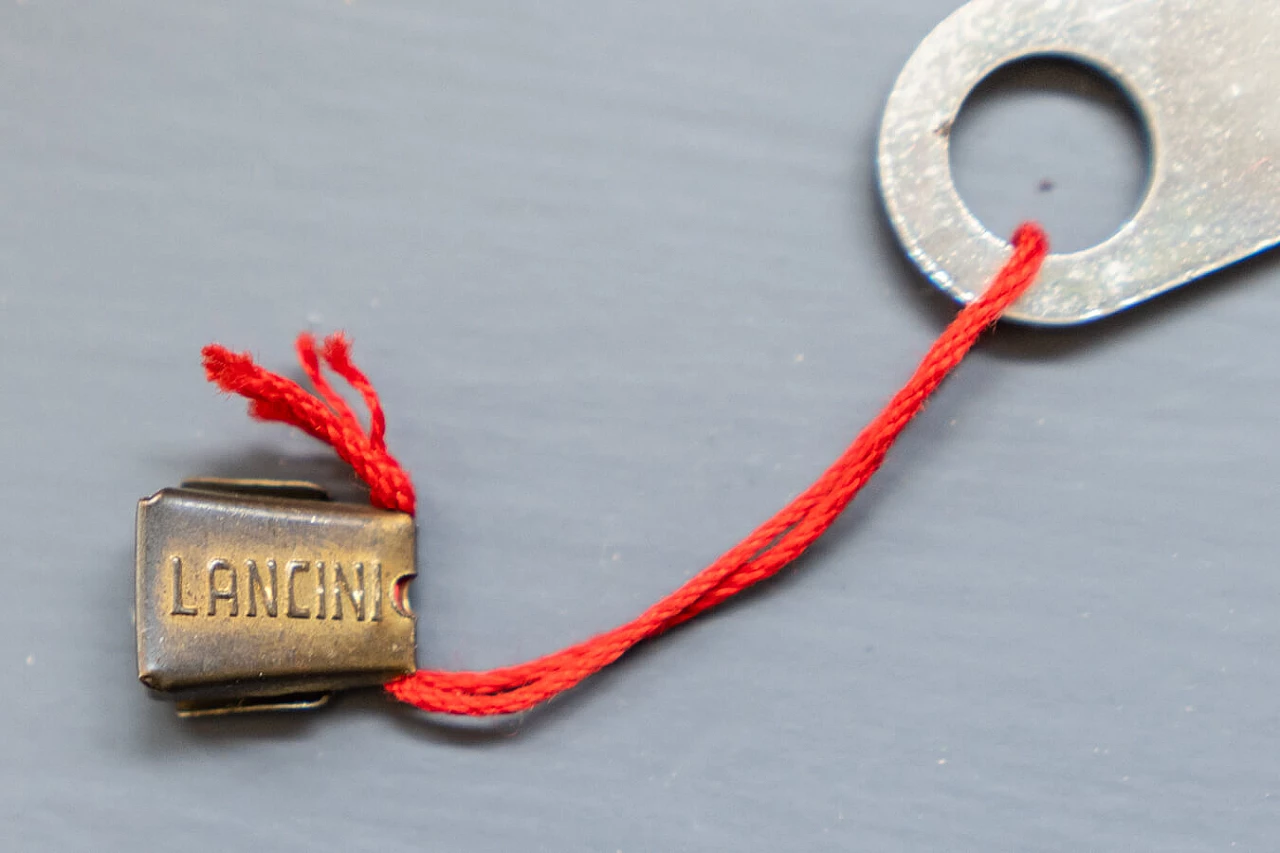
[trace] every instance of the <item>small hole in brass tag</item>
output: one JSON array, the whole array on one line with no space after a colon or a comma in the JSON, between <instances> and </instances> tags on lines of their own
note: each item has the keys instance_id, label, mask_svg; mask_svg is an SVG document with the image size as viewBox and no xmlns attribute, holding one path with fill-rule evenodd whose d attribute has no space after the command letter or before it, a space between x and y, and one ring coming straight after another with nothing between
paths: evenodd
<instances>
[{"instance_id":1,"label":"small hole in brass tag","mask_svg":"<svg viewBox=\"0 0 1280 853\"><path fill-rule=\"evenodd\" d=\"M408 585L414 579L414 575L405 575L396 579L393 584L391 593L393 605L397 612L405 616L413 618L414 614L408 598Z\"/></svg>"}]
</instances>

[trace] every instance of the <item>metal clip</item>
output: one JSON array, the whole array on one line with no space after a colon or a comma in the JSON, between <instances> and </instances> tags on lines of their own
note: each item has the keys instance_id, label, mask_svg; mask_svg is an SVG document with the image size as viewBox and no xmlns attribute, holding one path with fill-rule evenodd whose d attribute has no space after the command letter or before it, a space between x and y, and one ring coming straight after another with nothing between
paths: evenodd
<instances>
[{"instance_id":1,"label":"metal clip","mask_svg":"<svg viewBox=\"0 0 1280 853\"><path fill-rule=\"evenodd\" d=\"M406 597L408 583L415 577L415 527L410 515L332 501L320 486L297 481L200 479L140 500L137 518L136 611L139 678L147 687L176 699L181 716L317 707L335 690L379 684L415 669L415 624Z\"/></svg>"},{"instance_id":2,"label":"metal clip","mask_svg":"<svg viewBox=\"0 0 1280 853\"><path fill-rule=\"evenodd\" d=\"M944 21L926 38L904 68L889 99L882 124L878 158L880 185L890 218L909 255L937 286L962 302L971 301L1004 260L1008 244L988 231L962 203L949 174L949 132L970 92L998 67L1034 56L1066 57L1097 68L1124 89L1147 125L1152 159L1148 191L1139 210L1112 238L1085 251L1048 257L1038 282L1006 315L1009 319L1044 325L1078 324L1106 316L1280 244L1280 111L1274 85L1280 70L1280 4L1248 0L973 0Z\"/></svg>"}]
</instances>

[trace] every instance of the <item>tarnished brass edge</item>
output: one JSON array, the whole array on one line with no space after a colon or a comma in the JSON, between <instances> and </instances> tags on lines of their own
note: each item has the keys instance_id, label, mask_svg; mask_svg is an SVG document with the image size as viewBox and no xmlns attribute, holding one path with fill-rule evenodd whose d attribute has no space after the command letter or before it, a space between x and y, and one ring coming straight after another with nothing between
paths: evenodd
<instances>
[{"instance_id":1,"label":"tarnished brass edge","mask_svg":"<svg viewBox=\"0 0 1280 853\"><path fill-rule=\"evenodd\" d=\"M276 497L286 499L314 500L331 501L331 497L327 490L315 483L305 480L281 480L265 478L229 478L210 476L200 476L184 479L181 484L181 488L253 496Z\"/></svg>"},{"instance_id":2,"label":"tarnished brass edge","mask_svg":"<svg viewBox=\"0 0 1280 853\"><path fill-rule=\"evenodd\" d=\"M274 697L304 694L335 693L347 690L375 688L395 679L415 673L415 666L374 671L313 673L304 672L261 679L247 678L215 682L193 682L169 683L158 679L153 673L139 675L140 682L149 688L156 697L186 702L214 703L245 699L269 699Z\"/></svg>"},{"instance_id":3,"label":"tarnished brass edge","mask_svg":"<svg viewBox=\"0 0 1280 853\"><path fill-rule=\"evenodd\" d=\"M297 694L290 696L247 698L218 702L194 700L182 700L177 702L175 708L178 717L188 719L249 713L283 711L303 711L314 710L327 704L332 697L333 693Z\"/></svg>"},{"instance_id":4,"label":"tarnished brass edge","mask_svg":"<svg viewBox=\"0 0 1280 853\"><path fill-rule=\"evenodd\" d=\"M150 689L156 690L151 675L141 670L145 654L144 640L145 632L145 575L139 568L144 560L144 528L147 509L152 506L161 498L162 492L157 492L150 496L139 500L135 518L135 593L133 619L134 625L136 659L138 663L139 680Z\"/></svg>"}]
</instances>

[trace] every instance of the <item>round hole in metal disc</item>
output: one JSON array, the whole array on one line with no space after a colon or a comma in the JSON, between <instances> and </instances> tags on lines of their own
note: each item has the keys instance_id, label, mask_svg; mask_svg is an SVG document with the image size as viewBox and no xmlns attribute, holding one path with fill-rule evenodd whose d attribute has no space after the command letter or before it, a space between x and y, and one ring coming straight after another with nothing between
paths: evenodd
<instances>
[{"instance_id":1,"label":"round hole in metal disc","mask_svg":"<svg viewBox=\"0 0 1280 853\"><path fill-rule=\"evenodd\" d=\"M1032 218L1046 227L1056 254L1088 249L1112 236L1139 208L1150 180L1150 148L1147 127L1130 99L1116 83L1096 69L1069 58L1035 57L1008 64L989 75L968 97L950 134L950 158L953 181L967 208L995 235L1006 239L1019 223Z\"/></svg>"}]
</instances>

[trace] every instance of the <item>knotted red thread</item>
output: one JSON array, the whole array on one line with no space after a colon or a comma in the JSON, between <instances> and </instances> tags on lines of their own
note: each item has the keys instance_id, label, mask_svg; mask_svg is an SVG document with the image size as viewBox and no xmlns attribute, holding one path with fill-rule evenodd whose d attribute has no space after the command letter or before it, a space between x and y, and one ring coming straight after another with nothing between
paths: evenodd
<instances>
[{"instance_id":1,"label":"knotted red thread","mask_svg":"<svg viewBox=\"0 0 1280 853\"><path fill-rule=\"evenodd\" d=\"M1013 236L1014 252L985 292L962 310L931 347L911 378L840 456L811 486L705 569L630 622L562 650L522 664L481 672L418 671L390 682L386 689L395 697L426 711L481 716L522 711L575 686L643 640L653 638L782 570L823 534L881 465L891 445L947 375L961 362L980 336L1032 284L1048 252L1047 238L1037 225L1023 225ZM248 354L235 354L216 344L203 348L206 376L224 390L248 397L253 417L290 424L333 446L371 488L372 504L413 514L416 499L409 476L384 447L385 420L375 389L350 360L350 344L340 333L328 337L318 354L315 339L305 333L296 340L299 359L320 396L312 395L294 382L259 367ZM361 393L372 417L368 432L321 373L320 359Z\"/></svg>"}]
</instances>

